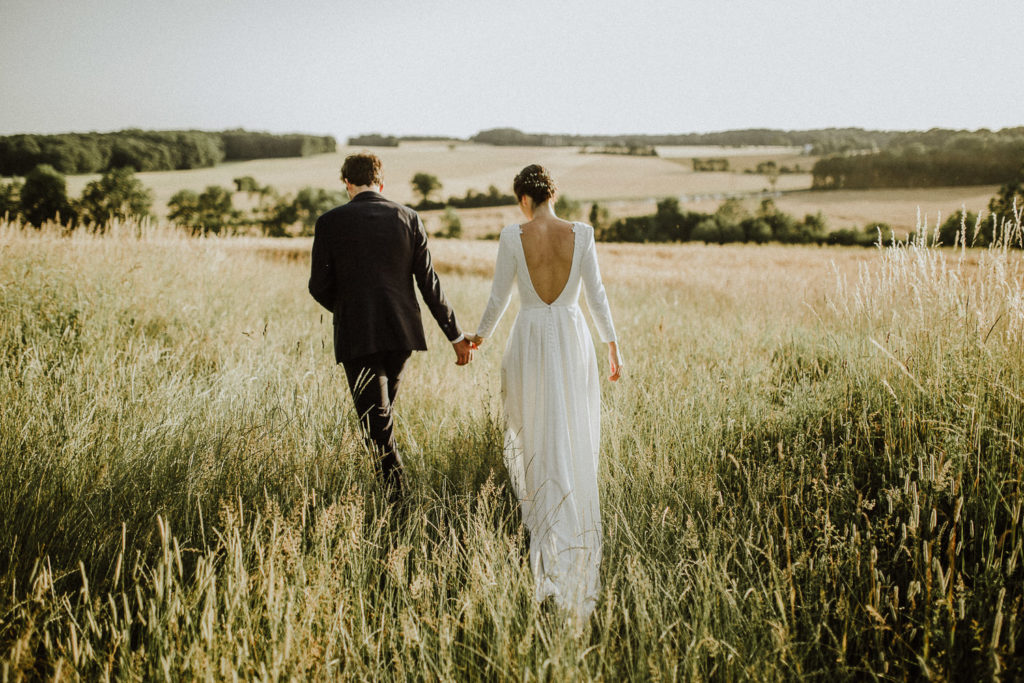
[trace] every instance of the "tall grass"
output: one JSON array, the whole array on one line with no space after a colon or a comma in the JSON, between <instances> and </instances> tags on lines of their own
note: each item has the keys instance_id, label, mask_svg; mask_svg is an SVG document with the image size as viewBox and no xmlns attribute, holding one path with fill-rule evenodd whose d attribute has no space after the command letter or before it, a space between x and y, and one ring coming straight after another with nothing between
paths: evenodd
<instances>
[{"instance_id":1,"label":"tall grass","mask_svg":"<svg viewBox=\"0 0 1024 683\"><path fill-rule=\"evenodd\" d=\"M601 489L605 531L602 601L584 628L533 603L527 544L500 460L499 348L485 348L471 368L457 368L440 333L430 330L431 351L411 360L399 402L398 433L412 484L408 506L396 510L382 503L357 431L343 378L331 361L330 322L305 293L306 263L278 257L257 242L183 239L149 226L118 226L105 237L65 236L1 224L0 237L0 679L286 679L609 680L982 678L1021 675L1024 658L1024 535L1021 530L1024 411L1024 268L1019 254L997 246L982 253L942 250L920 242L865 252L808 248L608 247L601 258L630 375L605 389ZM448 292L467 327L482 310L489 288L473 247L439 241L434 249Z\"/></svg>"}]
</instances>

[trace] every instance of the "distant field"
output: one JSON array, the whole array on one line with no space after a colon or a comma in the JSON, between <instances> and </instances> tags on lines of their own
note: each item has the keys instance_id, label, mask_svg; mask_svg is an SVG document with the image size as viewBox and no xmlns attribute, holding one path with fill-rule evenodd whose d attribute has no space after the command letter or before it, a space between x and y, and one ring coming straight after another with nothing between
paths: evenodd
<instances>
[{"instance_id":1,"label":"distant field","mask_svg":"<svg viewBox=\"0 0 1024 683\"><path fill-rule=\"evenodd\" d=\"M695 173L678 159L595 154L581 154L577 148L525 147L497 147L464 143L423 142L402 144L399 148L373 148L384 162L385 194L399 201L412 202L418 200L409 183L414 174L421 171L437 175L444 185L438 196L463 195L470 189L485 191L491 184L508 193L515 174L529 163L541 163L550 169L563 193L575 199L600 201L644 199L685 194L757 192L767 187L765 179L758 175L730 173ZM340 189L339 170L344 157L363 148L343 147L336 153L302 158L257 160L224 164L211 168L182 171L139 173L140 180L154 191L154 208L158 216L165 216L167 200L178 190L186 188L198 191L212 184L230 187L234 178L248 175L283 192L294 192L304 186ZM801 189L811 186L809 173L780 178L779 189ZM68 177L68 192L76 196L95 175Z\"/></svg>"},{"instance_id":2,"label":"distant field","mask_svg":"<svg viewBox=\"0 0 1024 683\"><path fill-rule=\"evenodd\" d=\"M373 148L384 162L386 195L409 204L417 200L408 181L418 171L438 175L444 186L436 196L464 195L468 189L485 191L491 184L508 193L514 175L525 165L538 162L548 167L558 181L561 192L583 203L585 212L593 200L608 208L612 218L653 212L657 198L680 196L684 208L708 212L716 210L724 195L760 193L769 187L763 175L742 172L765 160L809 170L816 160L791 147L659 147L660 157L636 157L620 155L581 154L577 148L528 147L495 147L470 143L420 142L403 144L397 148ZM822 211L832 228L861 227L870 222L885 222L902 232L913 229L918 206L931 224L939 211L944 217L964 205L975 211L985 208L997 188L991 186L810 192L811 178L809 172L780 175L776 189L789 193L776 200L781 209L799 216ZM139 173L139 179L154 191L154 211L161 220L166 215L168 199L184 188L200 191L208 185L231 186L234 178L248 175L287 194L306 186L340 189L339 168L345 156L363 148L343 147L336 153L303 158L258 160L223 164L212 168L183 171ZM477 237L496 232L504 225L520 218L516 206L458 211L467 237ZM727 157L734 172L693 173L690 158ZM76 197L94 176L69 176L68 193ZM429 231L440 229L440 211L423 214ZM760 201L753 197L746 202L753 210Z\"/></svg>"},{"instance_id":3,"label":"distant field","mask_svg":"<svg viewBox=\"0 0 1024 683\"><path fill-rule=\"evenodd\" d=\"M940 214L943 220L963 206L968 210L977 212L986 209L989 201L998 190L998 186L970 186L966 187L907 189L853 190L791 193L776 201L781 210L800 216L820 210L826 215L832 228L862 227L869 222L884 222L901 231L914 229L918 208L923 222L927 219L928 227L933 227Z\"/></svg>"},{"instance_id":4,"label":"distant field","mask_svg":"<svg viewBox=\"0 0 1024 683\"><path fill-rule=\"evenodd\" d=\"M767 161L775 161L780 168L784 166L793 169L801 169L805 175L811 170L819 157L804 154L802 147L768 146L719 147L710 146L660 146L656 148L660 157L673 160L691 167L693 158L726 158L732 171L746 172L755 170L759 163Z\"/></svg>"}]
</instances>

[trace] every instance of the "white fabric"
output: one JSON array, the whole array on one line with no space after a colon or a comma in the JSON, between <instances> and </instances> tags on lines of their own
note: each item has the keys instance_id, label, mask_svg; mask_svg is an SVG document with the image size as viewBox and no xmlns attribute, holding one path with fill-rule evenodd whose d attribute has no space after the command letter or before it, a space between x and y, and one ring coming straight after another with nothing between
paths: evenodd
<instances>
[{"instance_id":1,"label":"white fabric","mask_svg":"<svg viewBox=\"0 0 1024 683\"><path fill-rule=\"evenodd\" d=\"M574 223L574 253L568 281L556 300L550 306L542 301L532 286L523 250L520 225L510 225L501 232L492 292L476 334L490 337L509 303L513 280L517 279L521 306L505 348L502 366L502 394L506 424L504 459L522 510L523 522L530 534L530 555L538 602L549 595L584 619L593 610L600 589L599 574L602 533L597 481L600 428L599 373L592 339L578 301L582 285L593 320L603 341L615 341L615 332L597 262L593 228L585 223Z\"/></svg>"}]
</instances>

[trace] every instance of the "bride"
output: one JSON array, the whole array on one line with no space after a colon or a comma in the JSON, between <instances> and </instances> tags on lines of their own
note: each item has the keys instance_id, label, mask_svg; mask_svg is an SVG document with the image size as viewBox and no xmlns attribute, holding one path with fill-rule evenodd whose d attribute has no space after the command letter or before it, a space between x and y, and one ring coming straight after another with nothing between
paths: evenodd
<instances>
[{"instance_id":1,"label":"bride","mask_svg":"<svg viewBox=\"0 0 1024 683\"><path fill-rule=\"evenodd\" d=\"M493 333L510 300L513 280L518 280L520 306L502 360L502 394L506 429L504 457L530 538L530 558L538 602L549 597L584 620L594 609L600 588L599 573L602 534L597 480L600 425L599 375L592 339L578 302L581 286L600 339L607 344L611 382L619 379L622 368L616 336L597 262L593 227L584 223L563 221L554 214L555 185L547 171L539 165L526 166L515 178L513 188L527 222L508 226L501 231L492 291L475 336L468 337L477 346Z\"/></svg>"}]
</instances>

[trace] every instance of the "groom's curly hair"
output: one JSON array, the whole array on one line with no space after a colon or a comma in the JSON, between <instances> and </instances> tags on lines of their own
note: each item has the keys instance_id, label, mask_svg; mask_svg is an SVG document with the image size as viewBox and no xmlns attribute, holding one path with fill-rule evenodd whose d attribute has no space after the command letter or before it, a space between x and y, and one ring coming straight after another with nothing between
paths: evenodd
<instances>
[{"instance_id":1,"label":"groom's curly hair","mask_svg":"<svg viewBox=\"0 0 1024 683\"><path fill-rule=\"evenodd\" d=\"M382 162L375 154L365 152L347 156L341 168L341 178L355 186L382 185Z\"/></svg>"},{"instance_id":2,"label":"groom's curly hair","mask_svg":"<svg viewBox=\"0 0 1024 683\"><path fill-rule=\"evenodd\" d=\"M541 204L553 197L557 189L554 181L549 173L542 165L532 164L522 169L516 176L513 183L513 189L517 199L521 200L524 195L531 197L536 204Z\"/></svg>"}]
</instances>

